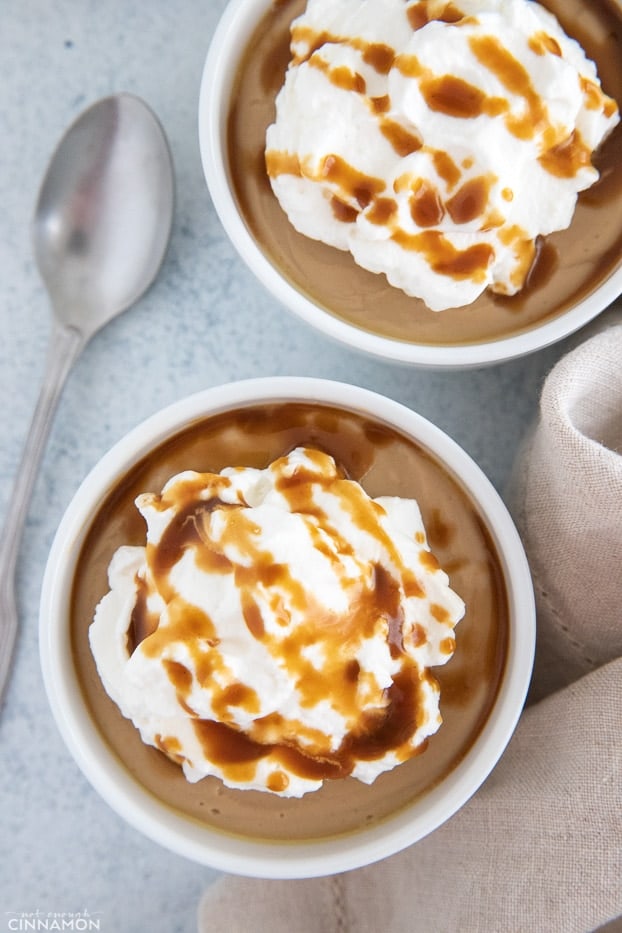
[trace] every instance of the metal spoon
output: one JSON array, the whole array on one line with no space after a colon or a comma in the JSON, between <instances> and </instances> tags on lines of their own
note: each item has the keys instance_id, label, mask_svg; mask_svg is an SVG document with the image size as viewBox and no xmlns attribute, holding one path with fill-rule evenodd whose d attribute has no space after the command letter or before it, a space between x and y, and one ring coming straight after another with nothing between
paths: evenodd
<instances>
[{"instance_id":1,"label":"metal spoon","mask_svg":"<svg viewBox=\"0 0 622 933\"><path fill-rule=\"evenodd\" d=\"M18 470L0 543L0 701L8 676L17 630L15 571L20 541L33 487L56 406L71 366L89 339L105 324L138 300L152 283L162 263L170 237L174 204L174 181L172 160L166 137L156 117L143 101L129 94L119 94L97 101L70 126L54 153L39 193L34 219L33 236L36 261L52 302L53 318L44 379Z\"/></svg>"}]
</instances>

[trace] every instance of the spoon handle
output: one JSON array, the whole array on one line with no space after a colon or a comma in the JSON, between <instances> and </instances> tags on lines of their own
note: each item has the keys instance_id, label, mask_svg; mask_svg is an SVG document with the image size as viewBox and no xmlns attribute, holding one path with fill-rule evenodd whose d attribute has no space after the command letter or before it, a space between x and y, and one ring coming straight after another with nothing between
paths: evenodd
<instances>
[{"instance_id":1,"label":"spoon handle","mask_svg":"<svg viewBox=\"0 0 622 933\"><path fill-rule=\"evenodd\" d=\"M24 525L34 485L59 397L72 364L82 348L84 340L81 334L74 328L63 326L54 319L53 328L50 338L45 371L41 390L28 433L9 502L4 527L0 533L0 701L1 702L8 679L17 632L18 620L15 592L15 570Z\"/></svg>"}]
</instances>

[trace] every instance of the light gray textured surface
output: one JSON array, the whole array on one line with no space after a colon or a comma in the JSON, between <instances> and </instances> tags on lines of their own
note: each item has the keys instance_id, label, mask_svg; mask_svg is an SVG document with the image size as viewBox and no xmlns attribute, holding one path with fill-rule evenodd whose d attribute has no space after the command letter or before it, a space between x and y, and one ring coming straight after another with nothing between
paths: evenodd
<instances>
[{"instance_id":1,"label":"light gray textured surface","mask_svg":"<svg viewBox=\"0 0 622 933\"><path fill-rule=\"evenodd\" d=\"M48 710L39 669L37 638L38 601L43 568L56 526L77 485L103 452L130 428L158 408L200 388L243 377L297 374L343 379L372 388L409 405L442 427L469 451L502 491L520 439L534 414L541 381L565 345L495 368L453 374L415 371L364 357L327 341L282 310L252 278L225 237L203 182L196 131L198 90L205 52L225 0L138 3L134 0L5 0L0 35L0 271L0 514L4 514L26 429L37 395L49 327L47 300L32 261L29 223L40 179L59 135L85 105L109 93L124 89L142 95L158 114L170 138L177 171L178 200L172 244L161 278L140 305L99 334L86 350L70 378L59 409L33 499L19 558L17 586L21 625L14 670L0 724L0 932L10 928L8 919L24 915L87 911L100 918L100 930L127 933L192 931L198 897L215 873L168 853L127 826L90 789L64 748Z\"/></svg>"}]
</instances>

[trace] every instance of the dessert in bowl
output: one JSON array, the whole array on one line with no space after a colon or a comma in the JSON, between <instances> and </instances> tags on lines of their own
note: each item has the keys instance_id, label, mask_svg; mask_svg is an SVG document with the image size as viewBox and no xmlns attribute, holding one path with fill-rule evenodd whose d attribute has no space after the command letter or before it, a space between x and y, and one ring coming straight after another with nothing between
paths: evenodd
<instances>
[{"instance_id":1,"label":"dessert in bowl","mask_svg":"<svg viewBox=\"0 0 622 933\"><path fill-rule=\"evenodd\" d=\"M233 0L225 11L206 59L199 108L199 129L205 176L217 211L234 245L261 281L286 307L320 330L352 346L391 359L433 367L481 365L528 353L566 336L603 310L622 288L619 161L622 138L615 101L622 99L622 10L617 0L563 3L549 0L531 22L533 3L469 0L459 3L340 3L312 2L305 20L303 0L275 4L259 0ZM520 45L515 22L505 23L508 10L527 8Z\"/></svg>"},{"instance_id":2,"label":"dessert in bowl","mask_svg":"<svg viewBox=\"0 0 622 933\"><path fill-rule=\"evenodd\" d=\"M463 451L431 423L389 399L353 386L315 379L267 378L207 390L161 411L121 440L87 477L64 516L51 551L42 589L40 639L43 672L52 710L68 747L92 785L129 823L172 850L221 870L265 877L304 877L351 869L389 856L434 830L468 800L492 770L515 729L529 683L536 634L529 568L512 521L491 484Z\"/></svg>"}]
</instances>

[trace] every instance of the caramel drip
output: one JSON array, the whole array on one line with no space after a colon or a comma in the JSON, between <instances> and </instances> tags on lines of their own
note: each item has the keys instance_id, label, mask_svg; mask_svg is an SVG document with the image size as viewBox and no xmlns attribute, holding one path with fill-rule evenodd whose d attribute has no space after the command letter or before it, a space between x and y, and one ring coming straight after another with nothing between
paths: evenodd
<instances>
[{"instance_id":1,"label":"caramel drip","mask_svg":"<svg viewBox=\"0 0 622 933\"><path fill-rule=\"evenodd\" d=\"M436 620L441 623L449 624L450 620L447 610L443 607L437 604L432 604L430 608L431 613Z\"/></svg>"},{"instance_id":2,"label":"caramel drip","mask_svg":"<svg viewBox=\"0 0 622 933\"><path fill-rule=\"evenodd\" d=\"M333 196L330 202L333 215L338 222L349 223L353 223L356 219L359 213L359 210L345 203L337 197Z\"/></svg>"},{"instance_id":3,"label":"caramel drip","mask_svg":"<svg viewBox=\"0 0 622 933\"><path fill-rule=\"evenodd\" d=\"M171 568L179 561L185 550L192 547L200 556L200 567L207 572L226 572L232 565L221 552L205 547L201 547L204 539L203 530L205 516L216 508L240 508L225 503L216 496L208 501L191 501L182 505L175 517L171 521L158 545L148 543L146 550L147 563L162 598L167 601L173 597L175 591L167 581Z\"/></svg>"},{"instance_id":4,"label":"caramel drip","mask_svg":"<svg viewBox=\"0 0 622 933\"><path fill-rule=\"evenodd\" d=\"M445 215L445 210L437 188L423 179L417 179L410 200L410 211L414 221L419 227L425 228L438 226Z\"/></svg>"},{"instance_id":5,"label":"caramel drip","mask_svg":"<svg viewBox=\"0 0 622 933\"><path fill-rule=\"evenodd\" d=\"M373 113L378 114L384 114L389 110L391 105L390 98L388 95L384 95L377 97L370 97L368 102Z\"/></svg>"},{"instance_id":6,"label":"caramel drip","mask_svg":"<svg viewBox=\"0 0 622 933\"><path fill-rule=\"evenodd\" d=\"M381 74L388 74L392 66L395 54L394 50L389 46L379 43L365 43L355 41L351 43L361 51L362 57L366 64L370 65L374 70Z\"/></svg>"},{"instance_id":7,"label":"caramel drip","mask_svg":"<svg viewBox=\"0 0 622 933\"><path fill-rule=\"evenodd\" d=\"M545 104L534 88L528 72L524 67L503 45L495 36L470 36L469 45L475 57L486 69L490 71L509 92L524 99L526 107L525 115L506 114L505 121L508 131L520 139L531 139L548 125L548 116ZM504 101L504 110L507 110L508 103Z\"/></svg>"},{"instance_id":8,"label":"caramel drip","mask_svg":"<svg viewBox=\"0 0 622 933\"><path fill-rule=\"evenodd\" d=\"M596 110L603 108L604 112L607 117L611 117L617 108L614 102L610 99L604 100L604 96L598 84L584 76L580 74L579 80L586 104L587 109ZM608 108L603 103L611 103L614 107Z\"/></svg>"},{"instance_id":9,"label":"caramel drip","mask_svg":"<svg viewBox=\"0 0 622 933\"><path fill-rule=\"evenodd\" d=\"M420 84L421 92L430 110L443 113L449 116L463 119L475 117L485 113L489 115L497 115L506 103L495 98L491 100L478 88L459 78L449 75L444 75L440 77L433 77L423 80Z\"/></svg>"},{"instance_id":10,"label":"caramel drip","mask_svg":"<svg viewBox=\"0 0 622 933\"><path fill-rule=\"evenodd\" d=\"M300 45L307 46L304 54L294 54L292 61L293 65L298 65L306 61L310 61L325 44L336 44L349 46L359 52L363 61L380 74L387 74L391 69L395 53L391 47L382 43L370 42L358 37L347 37L325 31L315 32L311 27L300 24L294 24L291 29L292 47Z\"/></svg>"},{"instance_id":11,"label":"caramel drip","mask_svg":"<svg viewBox=\"0 0 622 933\"><path fill-rule=\"evenodd\" d=\"M511 248L516 259L516 266L512 278L512 284L518 288L527 280L536 257L536 243L525 235L525 231L517 225L510 225L499 230L499 239L507 246Z\"/></svg>"},{"instance_id":12,"label":"caramel drip","mask_svg":"<svg viewBox=\"0 0 622 933\"><path fill-rule=\"evenodd\" d=\"M423 566L429 571L435 571L439 569L439 565L437 559L431 551L421 551L419 557L419 558Z\"/></svg>"},{"instance_id":13,"label":"caramel drip","mask_svg":"<svg viewBox=\"0 0 622 933\"><path fill-rule=\"evenodd\" d=\"M396 121L388 118L384 118L379 121L379 127L381 132L390 143L395 152L401 157L405 157L420 149L422 145L422 141L417 131L413 129L408 129Z\"/></svg>"},{"instance_id":14,"label":"caramel drip","mask_svg":"<svg viewBox=\"0 0 622 933\"><path fill-rule=\"evenodd\" d=\"M529 48L536 54L540 56L551 54L560 57L562 56L562 51L556 39L543 31L539 31L530 36L528 43Z\"/></svg>"},{"instance_id":15,"label":"caramel drip","mask_svg":"<svg viewBox=\"0 0 622 933\"><path fill-rule=\"evenodd\" d=\"M485 280L487 270L494 257L494 251L491 245L484 243L475 244L463 250L458 249L440 232L430 230L415 234L409 234L402 230L393 232L392 237L402 248L422 254L430 266L436 273L448 276L456 280L469 279L480 282Z\"/></svg>"},{"instance_id":16,"label":"caramel drip","mask_svg":"<svg viewBox=\"0 0 622 933\"><path fill-rule=\"evenodd\" d=\"M127 649L129 656L133 653L136 647L158 627L159 615L150 611L147 602L148 588L143 577L137 576L135 580L136 590L136 597L130 620L127 636Z\"/></svg>"},{"instance_id":17,"label":"caramel drip","mask_svg":"<svg viewBox=\"0 0 622 933\"><path fill-rule=\"evenodd\" d=\"M328 155L323 159L319 173L319 179L327 181L338 187L343 194L343 201L353 200L362 208L367 207L373 199L383 192L385 185L383 180L360 172L338 155Z\"/></svg>"},{"instance_id":18,"label":"caramel drip","mask_svg":"<svg viewBox=\"0 0 622 933\"><path fill-rule=\"evenodd\" d=\"M451 2L439 2L439 0L422 0L422 2L415 3L408 8L407 15L411 28L415 31L423 27L432 21L439 21L447 23L454 23L458 22L464 18L463 12Z\"/></svg>"},{"instance_id":19,"label":"caramel drip","mask_svg":"<svg viewBox=\"0 0 622 933\"><path fill-rule=\"evenodd\" d=\"M317 54L309 60L309 65L323 72L330 82L340 89L363 95L366 91L366 84L365 80L361 74L357 72L353 72L345 66L332 66Z\"/></svg>"},{"instance_id":20,"label":"caramel drip","mask_svg":"<svg viewBox=\"0 0 622 933\"><path fill-rule=\"evenodd\" d=\"M396 56L395 67L406 77L418 80L420 93L431 111L440 113L459 119L472 119L482 115L494 117L508 110L508 103L504 98L487 95L478 87L454 75L437 75L429 68L422 65L417 56L405 53Z\"/></svg>"},{"instance_id":21,"label":"caramel drip","mask_svg":"<svg viewBox=\"0 0 622 933\"><path fill-rule=\"evenodd\" d=\"M371 223L383 226L389 226L397 214L398 205L394 199L388 198L376 198L366 213L366 219Z\"/></svg>"},{"instance_id":22,"label":"caramel drip","mask_svg":"<svg viewBox=\"0 0 622 933\"><path fill-rule=\"evenodd\" d=\"M605 96L602 105L604 115L608 118L610 118L619 111L618 105L615 100L609 97Z\"/></svg>"},{"instance_id":23,"label":"caramel drip","mask_svg":"<svg viewBox=\"0 0 622 933\"><path fill-rule=\"evenodd\" d=\"M442 150L434 150L432 153L432 159L435 169L438 174L446 183L450 191L458 182L462 175L460 169L448 153Z\"/></svg>"},{"instance_id":24,"label":"caramel drip","mask_svg":"<svg viewBox=\"0 0 622 933\"><path fill-rule=\"evenodd\" d=\"M278 793L285 791L289 784L289 776L284 772L279 770L271 773L268 777L266 784L267 788L273 792Z\"/></svg>"},{"instance_id":25,"label":"caramel drip","mask_svg":"<svg viewBox=\"0 0 622 933\"><path fill-rule=\"evenodd\" d=\"M185 758L181 751L181 744L176 736L163 736L160 734L156 734L155 737L156 746L165 754L174 761L181 765L185 762Z\"/></svg>"},{"instance_id":26,"label":"caramel drip","mask_svg":"<svg viewBox=\"0 0 622 933\"><path fill-rule=\"evenodd\" d=\"M496 176L490 174L469 179L445 203L446 208L454 223L461 224L470 222L483 215L487 206L491 187L496 180Z\"/></svg>"},{"instance_id":27,"label":"caramel drip","mask_svg":"<svg viewBox=\"0 0 622 933\"><path fill-rule=\"evenodd\" d=\"M302 168L300 162L299 157L295 154L273 150L266 150L265 159L267 173L270 178L275 178L282 174L287 174L302 178Z\"/></svg>"},{"instance_id":28,"label":"caramel drip","mask_svg":"<svg viewBox=\"0 0 622 933\"><path fill-rule=\"evenodd\" d=\"M552 146L537 159L546 171L555 176L565 178L574 178L581 169L591 167L591 150L584 142L579 131L575 130L566 138L559 143Z\"/></svg>"},{"instance_id":29,"label":"caramel drip","mask_svg":"<svg viewBox=\"0 0 622 933\"><path fill-rule=\"evenodd\" d=\"M449 636L440 642L440 648L441 652L449 656L453 654L455 650L456 645L456 641L453 636Z\"/></svg>"}]
</instances>

